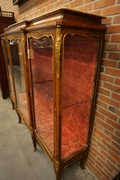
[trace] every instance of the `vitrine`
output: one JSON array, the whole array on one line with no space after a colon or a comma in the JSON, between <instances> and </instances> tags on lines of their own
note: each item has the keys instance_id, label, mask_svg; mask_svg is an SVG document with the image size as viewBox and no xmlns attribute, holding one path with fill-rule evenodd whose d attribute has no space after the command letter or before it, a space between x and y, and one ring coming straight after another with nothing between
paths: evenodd
<instances>
[{"instance_id":1,"label":"vitrine","mask_svg":"<svg viewBox=\"0 0 120 180\"><path fill-rule=\"evenodd\" d=\"M70 9L62 8L44 15L43 15L30 21L30 26L26 28L28 47L28 52L31 95L32 108L35 136L37 140L45 150L53 162L56 175L56 180L60 180L62 171L65 167L79 159L81 167L83 168L88 154L90 143L91 133L93 124L95 104L96 95L98 83L100 64L104 36L106 28L100 23L103 17L72 10Z\"/></svg>"},{"instance_id":2,"label":"vitrine","mask_svg":"<svg viewBox=\"0 0 120 180\"><path fill-rule=\"evenodd\" d=\"M22 117L28 125L31 131L34 148L35 150L37 140L50 158L53 163L57 180L61 179L62 170L67 166L80 159L80 166L84 169L85 162L88 155L93 124L96 98L99 77L100 65L103 44L104 36L106 29L101 22L104 17L70 9L65 8L61 8L48 13L47 13L29 21L28 25L23 23L24 27L19 24L13 26L5 30L5 41L3 37L3 47L7 45L7 52L9 58L6 58L9 74L8 78L11 85L11 96L13 95L16 106L16 110L21 118ZM17 56L14 61L12 56Z\"/></svg>"},{"instance_id":3,"label":"vitrine","mask_svg":"<svg viewBox=\"0 0 120 180\"><path fill-rule=\"evenodd\" d=\"M28 73L28 67L26 59L27 54L26 53L27 42L26 41L26 34L24 31L25 27L29 26L27 21L22 21L24 22L16 23L14 24L5 29L5 33L2 36L2 44L5 60L7 71L9 85L10 97L13 107L16 111L18 115L19 119L19 123L21 123L21 118L23 121L29 128L33 139L33 135L31 118L30 102L28 101L30 100L29 95Z\"/></svg>"}]
</instances>

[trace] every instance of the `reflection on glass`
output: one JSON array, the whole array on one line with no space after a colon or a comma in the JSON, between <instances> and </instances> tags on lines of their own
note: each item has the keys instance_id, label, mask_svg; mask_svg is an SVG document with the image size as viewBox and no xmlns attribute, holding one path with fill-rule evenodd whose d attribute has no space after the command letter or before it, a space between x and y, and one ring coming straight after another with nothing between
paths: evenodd
<instances>
[{"instance_id":1,"label":"reflection on glass","mask_svg":"<svg viewBox=\"0 0 120 180\"><path fill-rule=\"evenodd\" d=\"M34 101L35 115L36 123L36 127L37 131L40 136L44 141L51 152L52 154L53 152L53 141L54 143L53 136L53 84L52 55L52 38L50 37L44 37L40 39L36 39L32 38L30 40L30 49L32 58L31 59L32 76L33 80Z\"/></svg>"},{"instance_id":2,"label":"reflection on glass","mask_svg":"<svg viewBox=\"0 0 120 180\"><path fill-rule=\"evenodd\" d=\"M21 40L12 41L11 39L10 44L10 49L12 62L12 66L14 77L16 92L17 98L17 102L19 107L26 118L27 120L29 119L28 116L28 108L27 101L26 88L25 83L24 66L22 52Z\"/></svg>"},{"instance_id":3,"label":"reflection on glass","mask_svg":"<svg viewBox=\"0 0 120 180\"><path fill-rule=\"evenodd\" d=\"M64 67L63 90L63 99L62 122L62 159L64 159L68 157L74 153L85 148L87 144L88 132L90 117L90 112L92 103L95 75L97 54L98 52L98 48L99 38L94 37L90 37L86 38L75 35L74 36L68 35L65 37L64 44Z\"/></svg>"}]
</instances>

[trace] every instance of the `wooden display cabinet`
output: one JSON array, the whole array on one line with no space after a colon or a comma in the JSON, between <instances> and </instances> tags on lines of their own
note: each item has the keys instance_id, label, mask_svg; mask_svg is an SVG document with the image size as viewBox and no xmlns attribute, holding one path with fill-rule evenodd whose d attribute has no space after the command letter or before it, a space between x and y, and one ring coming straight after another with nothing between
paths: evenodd
<instances>
[{"instance_id":1,"label":"wooden display cabinet","mask_svg":"<svg viewBox=\"0 0 120 180\"><path fill-rule=\"evenodd\" d=\"M2 36L2 45L5 59L7 71L9 85L10 97L11 101L13 105L13 109L15 109L18 115L19 119L19 123L21 123L21 119L22 119L24 123L28 126L31 133L32 139L33 141L33 132L32 127L33 127L32 123L31 118L32 117L30 108L29 87L28 81L29 76L28 71L28 62L26 56L27 56L26 52L27 45L26 38L26 34L24 31L26 26L27 27L28 26L28 22L26 21L18 23L12 25L5 29L5 33ZM33 143L34 145L34 140Z\"/></svg>"},{"instance_id":2,"label":"wooden display cabinet","mask_svg":"<svg viewBox=\"0 0 120 180\"><path fill-rule=\"evenodd\" d=\"M9 29L5 31L8 46L7 47L10 59L10 67L14 93L17 113L24 119L27 119L30 128L33 141L34 149L36 149L36 139L50 158L53 163L57 180L61 179L62 170L67 166L80 159L80 165L83 169L88 155L93 124L96 98L99 76L100 65L103 43L104 36L106 29L101 23L103 17L87 13L64 8L61 8L49 13L29 21L29 25L24 27L24 31L19 25L19 33L15 32L15 27L14 25L10 31L15 33L9 33ZM17 64L18 70L14 69L11 44L13 40L19 49L22 45L22 50L15 50L19 55L19 65ZM22 81L25 81L26 87L25 89L21 87ZM22 58L20 61L20 54L23 54ZM23 66L21 66L21 62L25 62ZM20 88L19 90L17 83L19 82ZM23 74L19 72L22 70Z\"/></svg>"},{"instance_id":3,"label":"wooden display cabinet","mask_svg":"<svg viewBox=\"0 0 120 180\"><path fill-rule=\"evenodd\" d=\"M61 8L45 15L39 17L30 21L30 26L26 28L28 43L28 57L30 65L30 71L31 99L33 105L34 123L34 129L36 138L49 156L53 163L56 175L56 180L60 180L62 170L67 166L79 159L81 167L83 168L88 154L93 123L95 106L96 95L98 83L100 64L104 36L106 28L102 26L101 21L103 17L63 8Z\"/></svg>"}]
</instances>

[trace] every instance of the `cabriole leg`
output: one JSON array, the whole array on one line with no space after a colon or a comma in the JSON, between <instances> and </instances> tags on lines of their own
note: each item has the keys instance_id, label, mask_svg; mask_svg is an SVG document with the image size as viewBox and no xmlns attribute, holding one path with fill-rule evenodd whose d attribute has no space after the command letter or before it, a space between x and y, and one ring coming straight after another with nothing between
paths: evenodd
<instances>
[{"instance_id":1,"label":"cabriole leg","mask_svg":"<svg viewBox=\"0 0 120 180\"><path fill-rule=\"evenodd\" d=\"M28 128L30 129L31 137L32 139L34 152L35 152L37 148L36 147L36 140L34 132L32 127Z\"/></svg>"},{"instance_id":2,"label":"cabriole leg","mask_svg":"<svg viewBox=\"0 0 120 180\"><path fill-rule=\"evenodd\" d=\"M80 165L81 169L85 169L85 167L86 157L84 156L82 156L80 160Z\"/></svg>"},{"instance_id":3,"label":"cabriole leg","mask_svg":"<svg viewBox=\"0 0 120 180\"><path fill-rule=\"evenodd\" d=\"M16 110L18 117L18 123L22 124L21 123L21 117L17 111Z\"/></svg>"},{"instance_id":4,"label":"cabriole leg","mask_svg":"<svg viewBox=\"0 0 120 180\"><path fill-rule=\"evenodd\" d=\"M56 180L62 180L61 177L62 170L59 162L57 160L56 163L54 167L55 170Z\"/></svg>"}]
</instances>

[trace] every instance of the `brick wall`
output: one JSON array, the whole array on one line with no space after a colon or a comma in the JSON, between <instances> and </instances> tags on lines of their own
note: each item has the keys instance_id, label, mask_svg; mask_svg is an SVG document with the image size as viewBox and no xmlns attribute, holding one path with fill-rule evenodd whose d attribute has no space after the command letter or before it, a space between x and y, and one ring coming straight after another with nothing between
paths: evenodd
<instances>
[{"instance_id":1,"label":"brick wall","mask_svg":"<svg viewBox=\"0 0 120 180\"><path fill-rule=\"evenodd\" d=\"M91 146L89 156L87 161L86 166L93 174L98 180L111 180L120 170L120 0L32 0L26 1L19 6L12 6L12 0L0 0L0 4L3 10L10 11L15 11L15 16L17 21L28 20L41 14L62 6L76 9L94 13L99 15L103 15L107 17L107 19L103 20L103 24L107 25L107 32L106 32L104 49L102 61L100 78L99 83L98 96L97 100L95 117L94 126L92 136Z\"/></svg>"}]
</instances>

